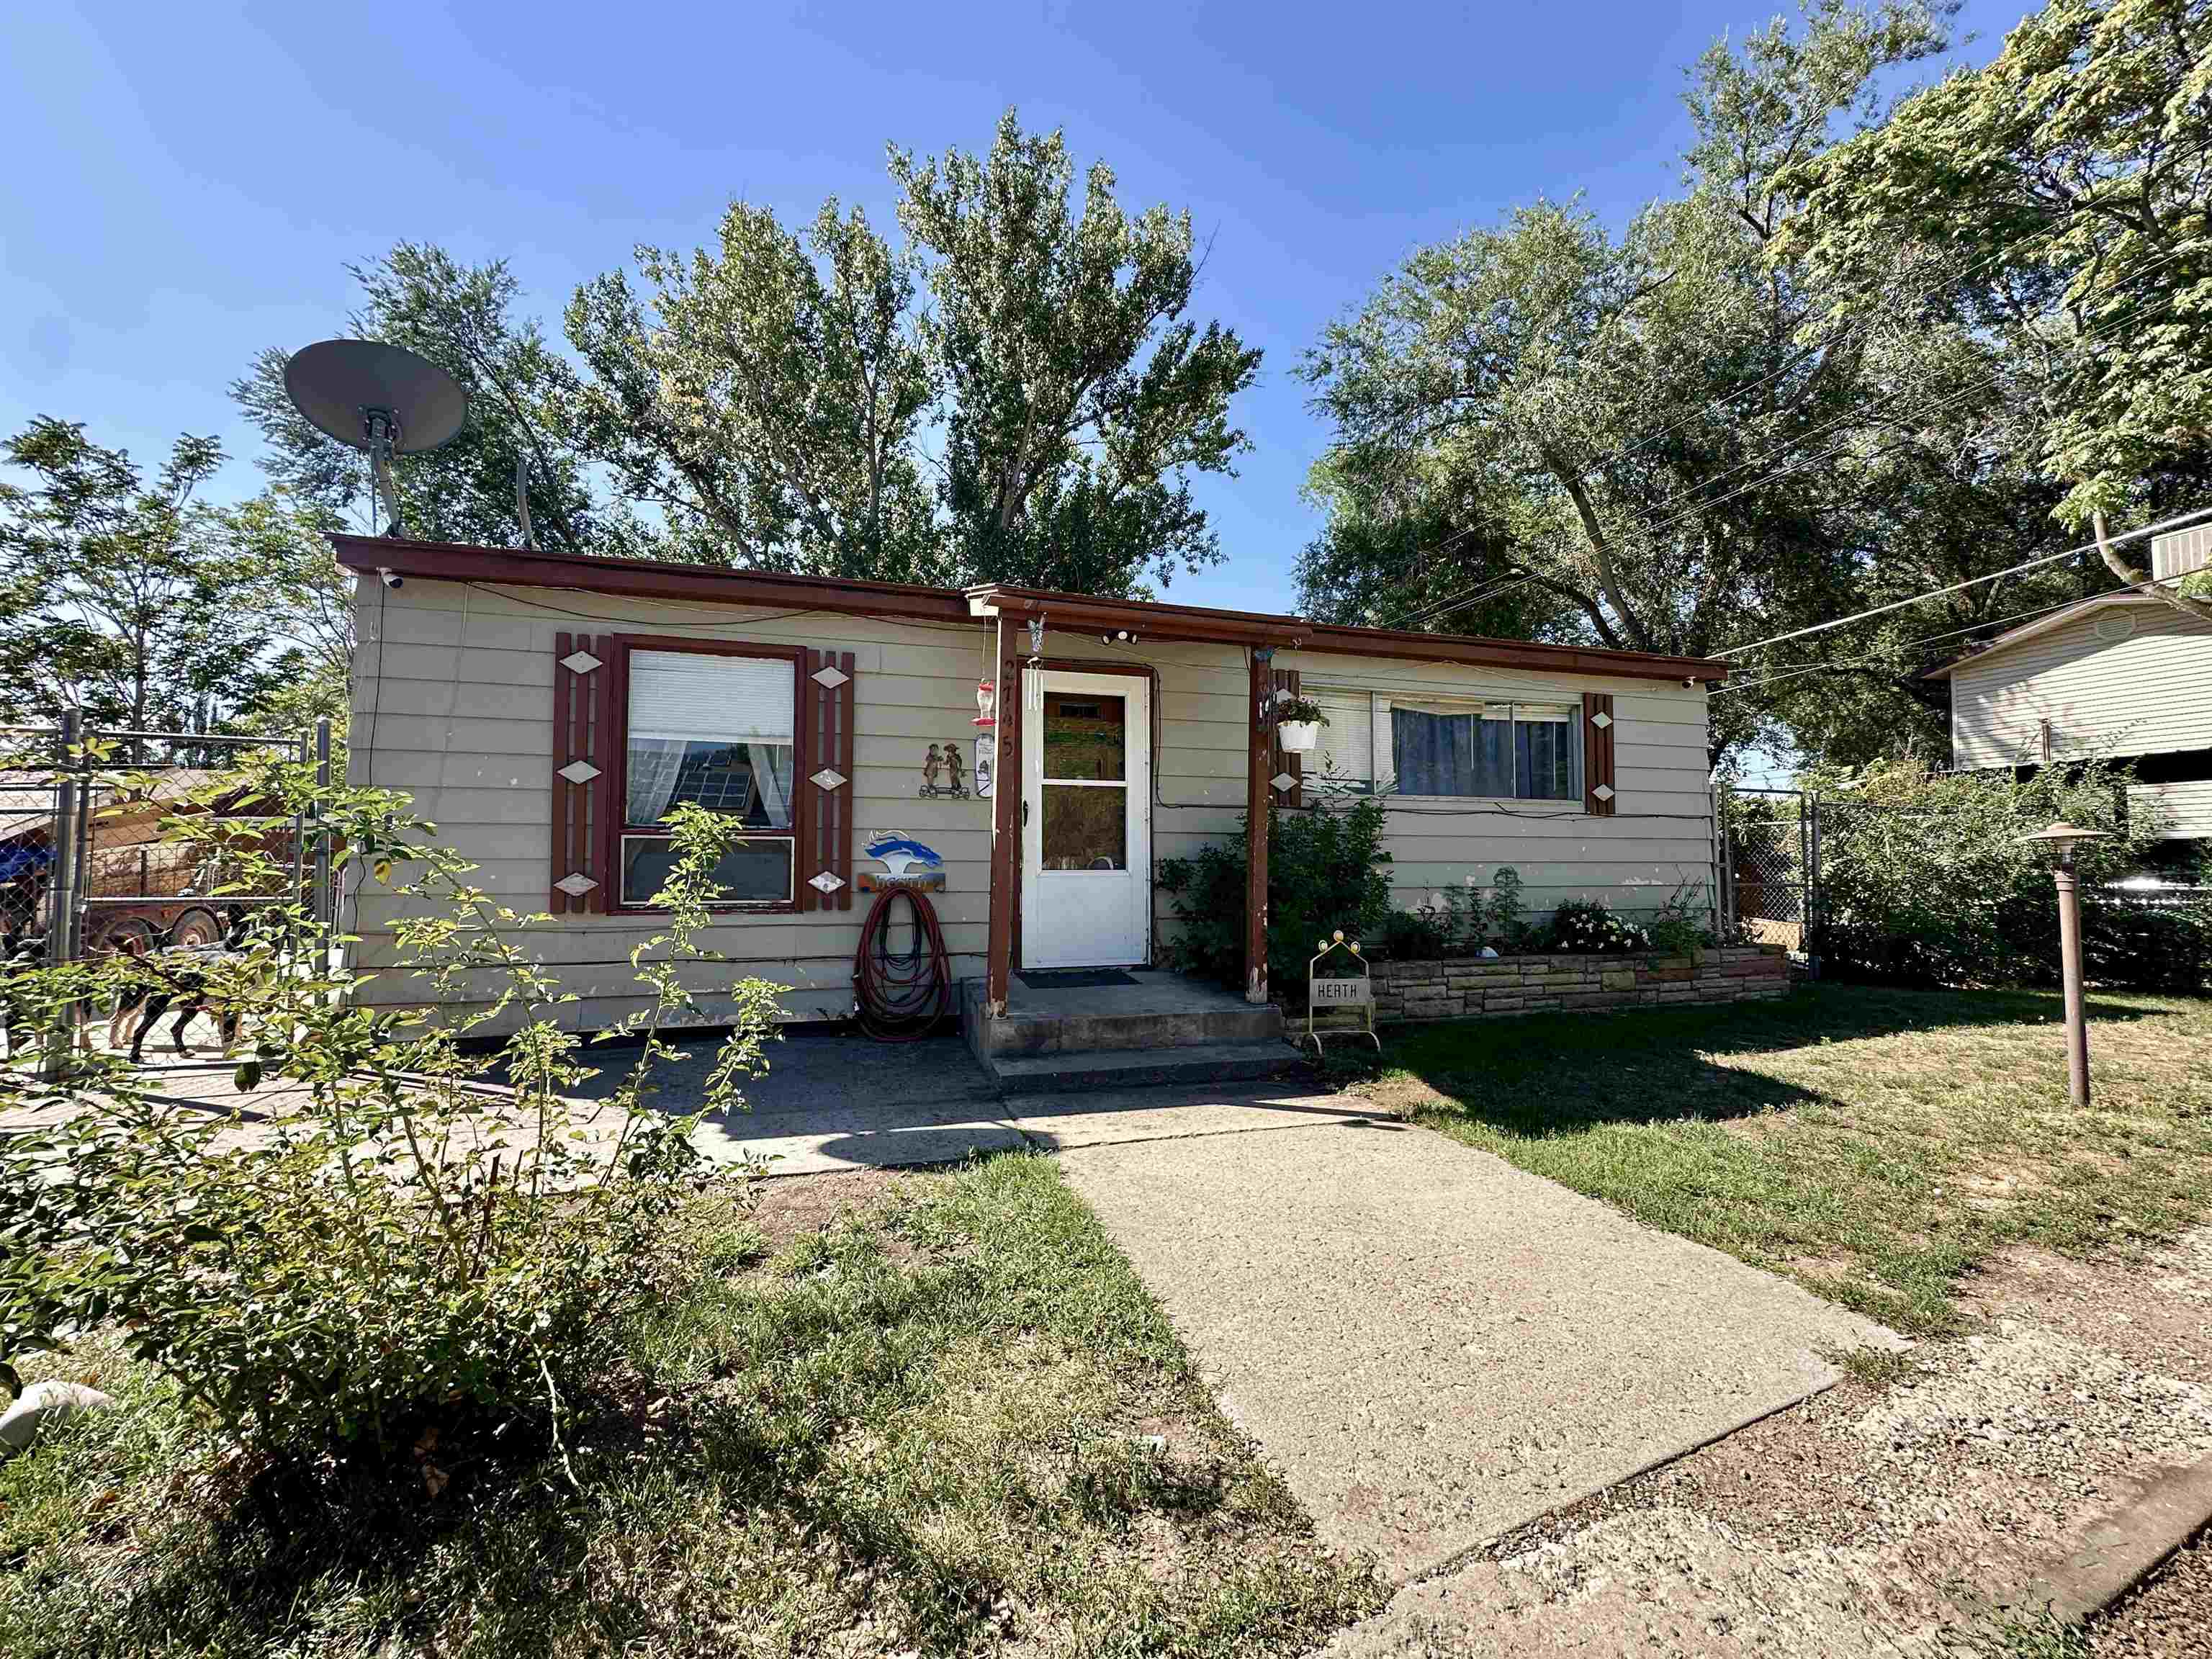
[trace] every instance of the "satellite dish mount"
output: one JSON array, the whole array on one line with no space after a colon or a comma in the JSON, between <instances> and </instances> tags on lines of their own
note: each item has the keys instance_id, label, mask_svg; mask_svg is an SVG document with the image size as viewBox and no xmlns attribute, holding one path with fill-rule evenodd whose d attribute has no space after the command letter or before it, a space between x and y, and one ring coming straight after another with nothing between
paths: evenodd
<instances>
[{"instance_id":1,"label":"satellite dish mount","mask_svg":"<svg viewBox=\"0 0 2212 1659\"><path fill-rule=\"evenodd\" d=\"M304 418L325 434L368 454L372 476L371 533L376 533L376 507L380 498L386 510L385 535L402 535L401 502L392 462L397 456L434 450L458 435L466 420L467 393L453 378L416 354L374 341L337 339L316 343L294 354L285 366L287 395Z\"/></svg>"}]
</instances>

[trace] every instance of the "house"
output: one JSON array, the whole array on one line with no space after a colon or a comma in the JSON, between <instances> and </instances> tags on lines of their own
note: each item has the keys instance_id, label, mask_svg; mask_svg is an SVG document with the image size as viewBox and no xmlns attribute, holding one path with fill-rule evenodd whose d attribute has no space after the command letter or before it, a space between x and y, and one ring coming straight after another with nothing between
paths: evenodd
<instances>
[{"instance_id":1,"label":"house","mask_svg":"<svg viewBox=\"0 0 2212 1659\"><path fill-rule=\"evenodd\" d=\"M1952 764L1961 770L2041 765L2099 754L2128 758L2140 782L2132 793L2138 801L2156 798L2170 817L2169 837L2191 842L2212 839L2212 626L2147 594L2126 590L2093 597L2002 633L1981 648L1929 673L1950 682ZM2204 568L2212 551L2212 524L2154 538L2153 576L2168 582Z\"/></svg>"},{"instance_id":2,"label":"house","mask_svg":"<svg viewBox=\"0 0 2212 1659\"><path fill-rule=\"evenodd\" d=\"M645 906L670 864L664 812L694 800L740 817L750 833L717 872L731 895L710 942L740 968L785 984L792 1018L843 1018L852 1008L854 951L875 891L896 879L929 889L954 971L986 1018L1020 1012L1025 971L1138 967L1158 961L1171 916L1152 879L1156 863L1235 834L1247 807L1310 801L1325 765L1330 787L1384 796L1397 904L1515 866L1533 914L1577 896L1649 909L1685 887L1709 894L1714 834L1706 745L1706 689L1727 672L1718 661L1328 625L1297 617L992 586L958 590L342 536L337 555L358 577L350 780L408 791L498 901L555 918L533 946L581 999L568 1015L593 1028L640 1006L628 952L662 920ZM356 878L351 921L362 967L392 964L392 927L410 901ZM1328 715L1318 756L1280 752L1265 714L1282 690L1318 701ZM1255 917L1247 919L1249 1004L1269 1002ZM400 975L369 983L371 1000L421 999ZM1253 813L1252 864L1265 872L1267 813Z\"/></svg>"}]
</instances>

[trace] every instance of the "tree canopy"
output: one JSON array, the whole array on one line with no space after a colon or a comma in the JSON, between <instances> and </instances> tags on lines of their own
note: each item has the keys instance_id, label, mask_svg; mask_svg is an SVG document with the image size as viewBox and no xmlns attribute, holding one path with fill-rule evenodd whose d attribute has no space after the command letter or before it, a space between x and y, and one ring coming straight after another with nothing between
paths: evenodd
<instances>
[{"instance_id":1,"label":"tree canopy","mask_svg":"<svg viewBox=\"0 0 2212 1659\"><path fill-rule=\"evenodd\" d=\"M2177 502L2201 500L2212 436L2212 6L2204 0L2054 0L2017 27L1986 67L1958 72L1906 99L1886 122L1784 170L1782 185L1803 200L1779 242L1778 257L1803 261L1827 287L1832 316L1878 307L1931 325L1962 329L1996 344L2027 385L2022 452L2040 477L2064 489L2060 515L2075 527L2129 512L2154 518ZM2122 579L2141 583L2141 567L2108 545L2107 562ZM2210 618L2212 602L2166 595Z\"/></svg>"},{"instance_id":2,"label":"tree canopy","mask_svg":"<svg viewBox=\"0 0 2212 1659\"><path fill-rule=\"evenodd\" d=\"M454 374L471 392L471 421L454 444L408 463L410 530L426 538L507 544L518 533L513 488L518 459L529 462L531 517L548 548L923 583L1013 580L1112 594L1138 594L1221 556L1189 481L1199 472L1229 473L1247 441L1231 410L1260 361L1231 331L1189 315L1201 264L1188 214L1122 208L1111 168L1096 163L1080 182L1062 134L1027 134L1009 110L987 154L889 152L901 237L895 240L833 198L802 229L742 200L727 208L713 245L690 251L639 246L632 263L579 286L561 319L569 353L557 352L518 307L519 283L503 262L467 267L438 248L405 244L353 270L365 294L349 330L420 352ZM269 350L234 392L271 445L265 466L294 504L343 515L360 505L367 478L357 453L307 427L283 396L283 352Z\"/></svg>"},{"instance_id":3,"label":"tree canopy","mask_svg":"<svg viewBox=\"0 0 2212 1659\"><path fill-rule=\"evenodd\" d=\"M2069 459L2100 455L2130 507L2169 499L2158 481L2201 478L2208 448L2194 392L2131 389L2100 403L2048 323L2069 288L2045 268L2069 234L2088 289L2189 312L2203 224L2172 143L2205 94L2178 72L2190 42L2121 46L2181 5L2057 0L2026 36L2063 35L2027 68L2017 34L1995 65L1893 98L1883 90L1948 50L1952 4L1810 0L1802 16L1714 46L1688 71L1684 189L1611 231L1577 202L1543 198L1413 256L1322 337L1302 369L1334 435L1310 484L1329 519L1299 566L1306 606L1338 619L1445 629L1519 620L1543 636L1702 655L1980 577L2066 546L2061 507L2083 501ZM1765 740L1849 762L1941 739L1943 690L1920 673L2002 622L2111 584L2087 559L2054 563L1809 641L1763 647L1715 706L1715 755ZM2148 147L2128 191L2156 229L2060 232L2024 252L2021 215L1973 200L2003 155L2021 169L2112 173L2123 132ZM1943 225L1956 229L1984 273L1948 303L1901 302ZM2202 349L2093 299L2073 331L2128 332L2140 373ZM2017 325L1986 280L2008 261L2040 276L2033 329ZM2066 126L2069 79L2111 45L2115 92ZM1997 122L1998 88L2051 106L2042 123ZM2102 159L2052 159L2096 128ZM2129 98L2162 114L2130 121L2118 107Z\"/></svg>"}]
</instances>

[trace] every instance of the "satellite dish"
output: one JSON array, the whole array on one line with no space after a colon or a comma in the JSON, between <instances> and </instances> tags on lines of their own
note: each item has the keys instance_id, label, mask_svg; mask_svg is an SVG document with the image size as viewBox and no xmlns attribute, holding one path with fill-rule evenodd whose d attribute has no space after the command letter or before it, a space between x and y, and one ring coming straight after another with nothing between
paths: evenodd
<instances>
[{"instance_id":1,"label":"satellite dish","mask_svg":"<svg viewBox=\"0 0 2212 1659\"><path fill-rule=\"evenodd\" d=\"M412 352L378 342L334 338L305 347L288 359L284 378L288 397L304 418L323 433L369 454L374 482L388 508L387 535L400 534L398 496L390 463L395 455L424 453L447 443L460 432L467 414L467 393L452 376Z\"/></svg>"}]
</instances>

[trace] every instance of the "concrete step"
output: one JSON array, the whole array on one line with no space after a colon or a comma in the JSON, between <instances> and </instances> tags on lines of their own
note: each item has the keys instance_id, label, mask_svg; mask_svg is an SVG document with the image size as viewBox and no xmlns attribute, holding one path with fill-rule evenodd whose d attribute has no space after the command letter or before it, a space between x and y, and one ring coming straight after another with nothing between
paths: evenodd
<instances>
[{"instance_id":1,"label":"concrete step","mask_svg":"<svg viewBox=\"0 0 2212 1659\"><path fill-rule=\"evenodd\" d=\"M1018 987L1012 1008L995 1017L984 1012L981 981L968 980L961 987L963 1030L979 1056L1033 1057L1120 1049L1144 1051L1181 1047L1208 1047L1278 1042L1284 1034L1283 1015L1274 1005L1251 1006L1224 991L1172 975L1146 971L1131 986L1043 994Z\"/></svg>"},{"instance_id":2,"label":"concrete step","mask_svg":"<svg viewBox=\"0 0 2212 1659\"><path fill-rule=\"evenodd\" d=\"M1304 1063L1297 1051L1278 1041L1188 1045L1150 1049L1109 1048L1028 1055L992 1055L986 1063L1002 1095L1131 1088L1182 1083L1211 1084L1273 1079L1297 1072Z\"/></svg>"}]
</instances>

